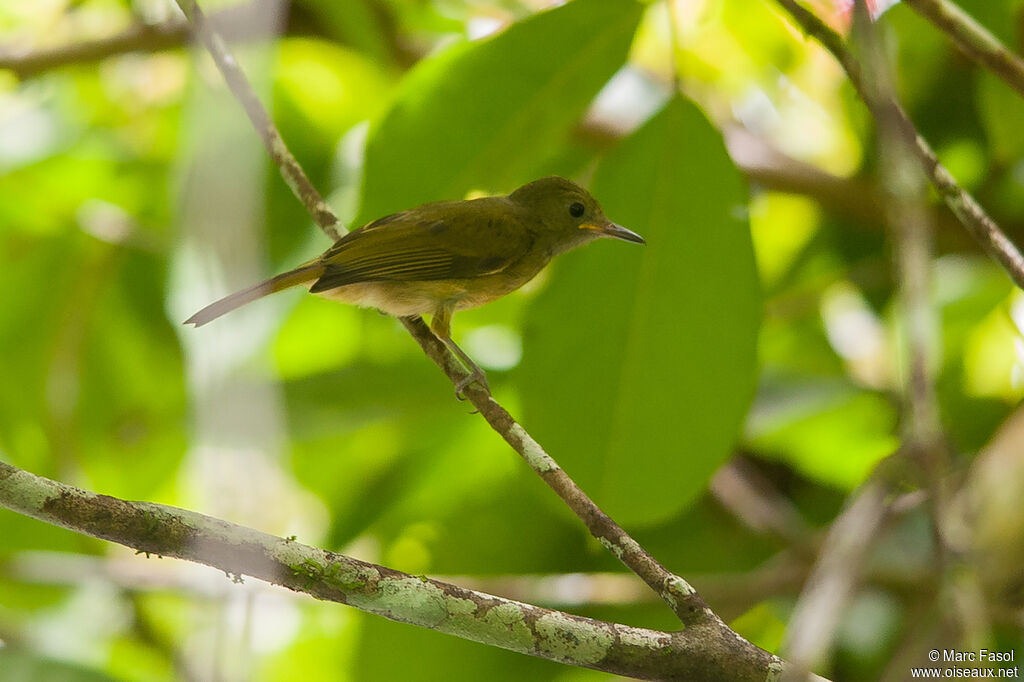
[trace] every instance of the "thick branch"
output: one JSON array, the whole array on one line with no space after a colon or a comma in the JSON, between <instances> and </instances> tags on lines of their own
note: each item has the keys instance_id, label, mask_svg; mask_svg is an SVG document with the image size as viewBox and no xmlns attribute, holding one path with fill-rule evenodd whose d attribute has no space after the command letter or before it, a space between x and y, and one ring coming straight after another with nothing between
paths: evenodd
<instances>
[{"instance_id":1,"label":"thick branch","mask_svg":"<svg viewBox=\"0 0 1024 682\"><path fill-rule=\"evenodd\" d=\"M904 2L947 34L964 53L977 62L987 67L1024 97L1024 61L1000 42L997 38L954 3L947 0L904 0Z\"/></svg>"},{"instance_id":2,"label":"thick branch","mask_svg":"<svg viewBox=\"0 0 1024 682\"><path fill-rule=\"evenodd\" d=\"M248 575L323 599L341 603L394 620L424 627L467 639L555 661L645 679L761 682L778 677L781 661L739 638L727 628L709 622L672 633L608 623L493 596L354 559L186 510L145 502L132 502L90 492L44 478L0 462L0 505L33 518L136 549L141 553L185 559L215 567L236 579Z\"/></svg>"},{"instance_id":3,"label":"thick branch","mask_svg":"<svg viewBox=\"0 0 1024 682\"><path fill-rule=\"evenodd\" d=\"M807 33L817 39L840 63L858 93L877 120L891 119L896 129L922 166L927 177L945 202L977 241L996 258L1019 287L1024 288L1024 257L1013 243L971 195L962 188L940 162L928 143L917 131L908 115L893 97L880 94L864 77L861 66L847 47L842 38L817 17L794 0L777 0Z\"/></svg>"}]
</instances>

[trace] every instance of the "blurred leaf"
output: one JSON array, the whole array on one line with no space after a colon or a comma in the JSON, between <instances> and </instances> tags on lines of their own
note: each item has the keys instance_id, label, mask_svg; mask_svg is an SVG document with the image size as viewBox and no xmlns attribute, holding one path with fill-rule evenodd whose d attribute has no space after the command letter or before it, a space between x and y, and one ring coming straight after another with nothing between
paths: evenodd
<instances>
[{"instance_id":1,"label":"blurred leaf","mask_svg":"<svg viewBox=\"0 0 1024 682\"><path fill-rule=\"evenodd\" d=\"M795 390L791 387L784 392L786 398L763 391L759 394L754 413L758 416L748 427L750 441L760 454L786 462L801 473L821 483L850 491L864 480L877 462L897 449L899 440L895 433L896 417L894 408L882 397L873 393L857 391L838 385L830 387L820 382L808 386L805 390Z\"/></svg>"},{"instance_id":2,"label":"blurred leaf","mask_svg":"<svg viewBox=\"0 0 1024 682\"><path fill-rule=\"evenodd\" d=\"M8 617L19 611L29 612L57 607L74 592L72 587L32 583L0 576L0 610ZM14 519L3 519L4 534L0 540L0 557L9 557L16 558L16 552L7 553L8 548L13 546L29 548L36 547L46 552L61 547L61 539L69 539L68 545L78 544L75 538L61 538L46 530L52 526L28 518L4 513ZM31 530L36 534L25 543L20 521L32 522ZM8 537L8 530L13 531L13 537ZM0 679L7 680L1 674Z\"/></svg>"},{"instance_id":3,"label":"blurred leaf","mask_svg":"<svg viewBox=\"0 0 1024 682\"><path fill-rule=\"evenodd\" d=\"M1011 163L1024 157L1024 130L1020 124L1024 119L1024 99L1000 79L986 71L979 75L977 87L977 107L987 134L992 155L1001 163Z\"/></svg>"},{"instance_id":4,"label":"blurred leaf","mask_svg":"<svg viewBox=\"0 0 1024 682\"><path fill-rule=\"evenodd\" d=\"M357 225L392 212L434 200L460 198L471 190L506 190L531 178L530 172L551 155L603 85L624 62L642 7L631 0L576 0L564 6L532 16L492 38L456 46L419 64L405 79L393 107L371 132L367 147L362 204Z\"/></svg>"},{"instance_id":5,"label":"blurred leaf","mask_svg":"<svg viewBox=\"0 0 1024 682\"><path fill-rule=\"evenodd\" d=\"M302 627L287 647L270 653L257 663L258 669L251 679L263 682L308 682L312 680L332 680L345 681L354 679L351 674L353 651L356 645L362 618L360 613L354 609L340 608L335 603L304 600L300 603L303 620Z\"/></svg>"},{"instance_id":6,"label":"blurred leaf","mask_svg":"<svg viewBox=\"0 0 1024 682\"><path fill-rule=\"evenodd\" d=\"M0 676L6 682L112 682L116 679L98 671L71 663L56 660L13 649L0 649Z\"/></svg>"},{"instance_id":7,"label":"blurred leaf","mask_svg":"<svg viewBox=\"0 0 1024 682\"><path fill-rule=\"evenodd\" d=\"M999 306L975 327L974 331L966 340L963 347L964 384L962 389L966 395L971 397L1000 398L1015 404L1024 394L1024 367L1022 363L1024 347L1019 330L1005 307Z\"/></svg>"},{"instance_id":8,"label":"blurred leaf","mask_svg":"<svg viewBox=\"0 0 1024 682\"><path fill-rule=\"evenodd\" d=\"M1018 39L1015 28L1019 19L1018 14L1021 6L1019 0L957 0L957 3L963 11L970 15L992 33L1012 50Z\"/></svg>"},{"instance_id":9,"label":"blurred leaf","mask_svg":"<svg viewBox=\"0 0 1024 682\"><path fill-rule=\"evenodd\" d=\"M529 428L605 510L625 524L653 523L679 511L700 494L714 470L728 457L755 384L755 350L760 308L757 277L747 222L735 216L746 207L747 194L739 175L726 153L720 136L694 105L678 97L609 155L598 170L593 189L609 216L646 236L647 247L601 242L564 259L527 315L521 378Z\"/></svg>"},{"instance_id":10,"label":"blurred leaf","mask_svg":"<svg viewBox=\"0 0 1024 682\"><path fill-rule=\"evenodd\" d=\"M326 190L336 183L330 172L340 139L356 124L377 116L390 97L394 82L386 70L357 52L323 41L304 38L292 38L281 41L274 67L274 119L283 137L316 187ZM304 208L281 178L277 167L269 164L266 201L270 258L275 262L293 266L304 242L322 236L317 234ZM318 241L317 253L327 245Z\"/></svg>"},{"instance_id":11,"label":"blurred leaf","mask_svg":"<svg viewBox=\"0 0 1024 682\"><path fill-rule=\"evenodd\" d=\"M762 602L731 622L730 627L756 645L768 651L777 651L781 648L786 629L786 621L785 614L778 613L781 609L769 602Z\"/></svg>"},{"instance_id":12,"label":"blurred leaf","mask_svg":"<svg viewBox=\"0 0 1024 682\"><path fill-rule=\"evenodd\" d=\"M290 143L295 134L304 138L315 137L319 143L327 142L328 151L345 131L355 123L375 115L388 95L391 84L383 69L358 54L326 42L302 38L293 38L281 41L274 73L274 82L276 105L285 109L277 115L279 127L285 119L282 131Z\"/></svg>"},{"instance_id":13,"label":"blurred leaf","mask_svg":"<svg viewBox=\"0 0 1024 682\"><path fill-rule=\"evenodd\" d=\"M434 682L442 678L446 682L476 682L483 679L492 682L519 682L523 680L540 681L552 679L568 668L561 664L465 640L430 630L390 621L378 616L364 615L353 680L401 680L405 682Z\"/></svg>"},{"instance_id":14,"label":"blurred leaf","mask_svg":"<svg viewBox=\"0 0 1024 682\"><path fill-rule=\"evenodd\" d=\"M178 342L164 311L164 263L147 254L119 250L86 266L70 299L77 295L84 319L70 321L66 351L81 357L70 360L78 369L75 426L80 429L79 444L82 450L82 464L90 478L90 484L109 494L143 498L165 483L175 470L186 449L185 428L186 403L183 365Z\"/></svg>"},{"instance_id":15,"label":"blurred leaf","mask_svg":"<svg viewBox=\"0 0 1024 682\"><path fill-rule=\"evenodd\" d=\"M909 108L916 109L920 101L929 98L934 88L943 89L943 78L953 66L955 49L948 38L925 18L903 3L898 3L883 15L881 22L892 27L889 37L893 40L896 51L896 61L895 70L899 75L897 84L901 101Z\"/></svg>"},{"instance_id":16,"label":"blurred leaf","mask_svg":"<svg viewBox=\"0 0 1024 682\"><path fill-rule=\"evenodd\" d=\"M351 45L376 61L385 63L391 60L387 31L391 28L387 24L388 18L385 14L384 4L369 0L301 0L300 4L313 14L321 29L342 41Z\"/></svg>"}]
</instances>

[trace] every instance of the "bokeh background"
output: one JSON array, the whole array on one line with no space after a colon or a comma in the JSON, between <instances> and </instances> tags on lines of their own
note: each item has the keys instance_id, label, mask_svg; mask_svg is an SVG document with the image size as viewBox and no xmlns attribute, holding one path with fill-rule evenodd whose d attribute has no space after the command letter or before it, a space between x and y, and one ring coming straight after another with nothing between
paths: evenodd
<instances>
[{"instance_id":1,"label":"bokeh background","mask_svg":"<svg viewBox=\"0 0 1024 682\"><path fill-rule=\"evenodd\" d=\"M219 23L297 158L345 222L353 226L424 201L506 191L552 172L588 184L612 218L647 237L647 247L601 242L560 258L538 281L494 304L455 317L455 338L486 369L495 393L593 497L671 570L688 578L734 629L764 648L781 652L787 625L824 534L850 494L904 443L904 326L875 125L834 60L770 1L748 0L613 1L471 0L259 0L202 5ZM3 0L0 4L0 458L25 469L98 492L180 506L397 568L607 620L673 630L672 615L595 542L480 418L474 416L394 319L294 292L276 295L196 331L179 323L204 304L315 255L329 245L279 176L207 54L190 47L178 8L165 0ZM134 553L0 510L0 680L592 680L610 677L461 641L249 581L239 585L212 569ZM908 474L905 502L879 533L821 672L840 680L904 679L930 648L1021 648L1023 448L1024 298L932 195L922 202L934 232L929 344L951 500L949 524L960 529L954 560L938 561L927 507ZM899 96L942 160L1018 243L1024 242L1024 101L909 8L896 3L877 22ZM1014 50L1021 47L1024 5L1020 0L961 0L960 5ZM810 6L844 32L850 20L843 7L821 0Z\"/></svg>"}]
</instances>

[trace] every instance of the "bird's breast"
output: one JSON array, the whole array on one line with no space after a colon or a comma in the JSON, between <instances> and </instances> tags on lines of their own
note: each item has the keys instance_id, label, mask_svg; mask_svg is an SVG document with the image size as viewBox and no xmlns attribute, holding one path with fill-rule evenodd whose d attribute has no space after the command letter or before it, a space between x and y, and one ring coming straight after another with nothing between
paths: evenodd
<instances>
[{"instance_id":1,"label":"bird's breast","mask_svg":"<svg viewBox=\"0 0 1024 682\"><path fill-rule=\"evenodd\" d=\"M469 279L456 279L405 281L389 280L353 283L317 293L327 298L359 306L375 308L389 315L401 317L434 313L442 307L449 307L455 310L462 310L481 306L503 296L520 287L536 275L541 267L514 267L502 272Z\"/></svg>"}]
</instances>

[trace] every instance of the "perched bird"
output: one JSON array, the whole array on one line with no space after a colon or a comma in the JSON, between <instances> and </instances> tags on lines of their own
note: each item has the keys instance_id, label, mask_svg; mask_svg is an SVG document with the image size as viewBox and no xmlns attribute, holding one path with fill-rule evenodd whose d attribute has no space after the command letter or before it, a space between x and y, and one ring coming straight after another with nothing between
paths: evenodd
<instances>
[{"instance_id":1,"label":"perched bird","mask_svg":"<svg viewBox=\"0 0 1024 682\"><path fill-rule=\"evenodd\" d=\"M515 290L533 278L556 255L603 236L644 244L643 237L607 219L597 201L583 188L564 178L553 176L533 181L504 196L431 203L387 216L347 233L322 255L295 268L208 305L184 322L198 327L253 300L298 285L307 286L311 292L340 301L373 308L396 317L432 314L431 330L471 371L456 389L457 394L474 380L487 387L484 373L450 337L450 320L455 311L483 305Z\"/></svg>"}]
</instances>

